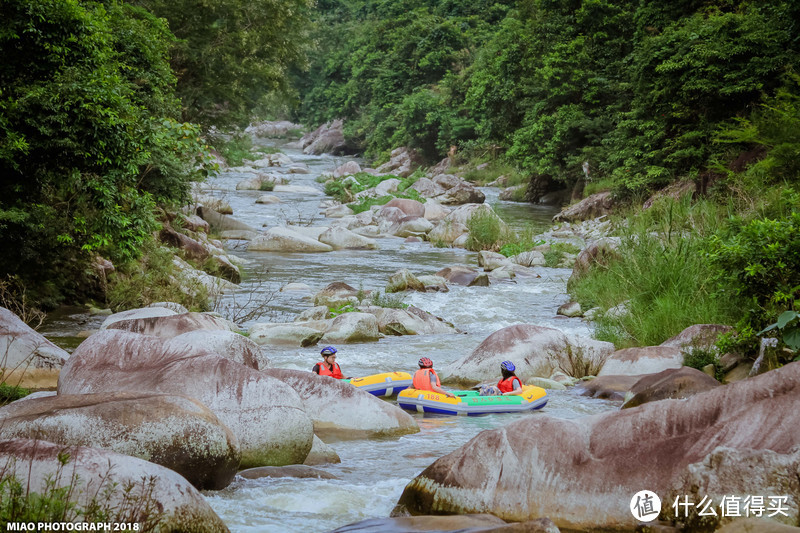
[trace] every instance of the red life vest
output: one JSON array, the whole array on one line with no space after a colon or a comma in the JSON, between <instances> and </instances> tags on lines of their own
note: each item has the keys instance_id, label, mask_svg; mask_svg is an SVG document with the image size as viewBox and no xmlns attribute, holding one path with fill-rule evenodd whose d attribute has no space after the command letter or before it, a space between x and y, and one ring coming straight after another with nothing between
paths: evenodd
<instances>
[{"instance_id":1,"label":"red life vest","mask_svg":"<svg viewBox=\"0 0 800 533\"><path fill-rule=\"evenodd\" d=\"M517 380L521 388L523 385L520 379L516 376L510 376L509 378L504 380L502 379L498 382L497 386L499 390L503 393L512 392L514 389L513 384L514 380Z\"/></svg>"},{"instance_id":2,"label":"red life vest","mask_svg":"<svg viewBox=\"0 0 800 533\"><path fill-rule=\"evenodd\" d=\"M432 390L433 381L431 377L431 373L435 378L435 384L438 388L441 386L439 378L435 371L431 368L421 368L415 374L412 383L412 388L419 390Z\"/></svg>"},{"instance_id":3,"label":"red life vest","mask_svg":"<svg viewBox=\"0 0 800 533\"><path fill-rule=\"evenodd\" d=\"M330 371L326 366L324 362L317 363L319 370L319 376L328 376L332 377L336 379L343 379L343 375L338 364L334 362Z\"/></svg>"}]
</instances>

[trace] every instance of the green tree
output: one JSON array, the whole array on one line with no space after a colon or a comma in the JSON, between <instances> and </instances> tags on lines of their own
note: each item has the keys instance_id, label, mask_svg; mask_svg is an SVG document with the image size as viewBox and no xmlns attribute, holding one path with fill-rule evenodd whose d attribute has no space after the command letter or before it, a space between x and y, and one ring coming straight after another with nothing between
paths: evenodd
<instances>
[{"instance_id":1,"label":"green tree","mask_svg":"<svg viewBox=\"0 0 800 533\"><path fill-rule=\"evenodd\" d=\"M171 31L177 38L171 49L171 65L178 78L177 91L182 103L183 120L221 126L246 123L266 98L276 93L288 94L287 73L289 68L305 63L306 34L309 23L310 0L223 0L199 3L194 0L132 0L135 4L144 7L157 16L167 20Z\"/></svg>"}]
</instances>

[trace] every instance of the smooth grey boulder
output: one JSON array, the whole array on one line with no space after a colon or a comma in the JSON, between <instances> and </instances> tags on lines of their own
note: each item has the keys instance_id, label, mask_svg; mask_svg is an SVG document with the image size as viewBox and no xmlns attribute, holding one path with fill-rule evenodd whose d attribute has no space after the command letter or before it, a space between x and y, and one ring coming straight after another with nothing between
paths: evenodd
<instances>
[{"instance_id":1,"label":"smooth grey boulder","mask_svg":"<svg viewBox=\"0 0 800 533\"><path fill-rule=\"evenodd\" d=\"M0 374L6 383L13 383L25 387L50 387L56 382L59 371L69 357L68 353L32 329L13 313L6 308L0 307Z\"/></svg>"},{"instance_id":2,"label":"smooth grey boulder","mask_svg":"<svg viewBox=\"0 0 800 533\"><path fill-rule=\"evenodd\" d=\"M135 392L112 392L106 393L75 395L60 395L12 403L0 409L0 440L21 438L40 439L64 446L81 446L104 449L139 458L168 468L180 474L199 490L219 490L230 484L238 469L241 456L235 436L208 408L195 399L184 396Z\"/></svg>"},{"instance_id":3,"label":"smooth grey boulder","mask_svg":"<svg viewBox=\"0 0 800 533\"><path fill-rule=\"evenodd\" d=\"M684 357L680 349L667 346L648 346L629 348L616 351L607 358L598 376L615 375L627 375L654 374L667 369L677 369L682 367Z\"/></svg>"},{"instance_id":4,"label":"smooth grey boulder","mask_svg":"<svg viewBox=\"0 0 800 533\"><path fill-rule=\"evenodd\" d=\"M212 509L200 492L176 472L150 462L111 451L84 447L68 447L40 440L13 439L0 442L0 464L5 465L4 474L15 477L28 491L43 494L48 490L48 485L56 489L63 488L70 491L70 501L84 509L96 504L109 511L108 522L139 523L148 528L164 533L181 533L190 531L200 533L216 533L227 532L228 528ZM81 521L81 515L68 516L67 520ZM61 460L66 452L69 458L65 466ZM131 492L113 488L131 486Z\"/></svg>"},{"instance_id":5,"label":"smooth grey boulder","mask_svg":"<svg viewBox=\"0 0 800 533\"><path fill-rule=\"evenodd\" d=\"M328 252L333 250L332 247L317 240L306 236L296 231L283 227L273 227L249 242L246 250L251 251L290 252Z\"/></svg>"}]
</instances>

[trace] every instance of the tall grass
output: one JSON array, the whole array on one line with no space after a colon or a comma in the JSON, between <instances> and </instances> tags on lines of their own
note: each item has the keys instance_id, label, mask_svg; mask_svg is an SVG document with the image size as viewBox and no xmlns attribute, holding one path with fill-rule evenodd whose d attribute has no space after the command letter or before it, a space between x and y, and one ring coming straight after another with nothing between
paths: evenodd
<instances>
[{"instance_id":1,"label":"tall grass","mask_svg":"<svg viewBox=\"0 0 800 533\"><path fill-rule=\"evenodd\" d=\"M665 199L652 208L630 218L624 228L618 259L606 266L597 266L572 285L572 293L585 308L598 307L605 311L624 303L628 312L617 316L601 315L597 323L596 338L612 342L619 348L634 346L659 344L689 326L700 323L716 323L731 324L736 322L737 312L731 300L719 298L705 251L705 237L713 234L720 220L727 216L727 208L708 201L702 201L694 204L690 201Z\"/></svg>"}]
</instances>

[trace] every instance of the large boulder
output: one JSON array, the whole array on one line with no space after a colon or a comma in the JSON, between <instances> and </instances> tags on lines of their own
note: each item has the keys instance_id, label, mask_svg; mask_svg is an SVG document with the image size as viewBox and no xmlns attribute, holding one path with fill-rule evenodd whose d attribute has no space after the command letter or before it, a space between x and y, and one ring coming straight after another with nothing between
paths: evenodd
<instances>
[{"instance_id":1,"label":"large boulder","mask_svg":"<svg viewBox=\"0 0 800 533\"><path fill-rule=\"evenodd\" d=\"M433 228L428 234L428 240L434 243L438 243L451 244L464 235L468 235L469 231L466 225L459 222L455 222L447 220L439 220Z\"/></svg>"},{"instance_id":2,"label":"large boulder","mask_svg":"<svg viewBox=\"0 0 800 533\"><path fill-rule=\"evenodd\" d=\"M166 316L117 320L108 325L105 329L115 329L155 336L167 339L173 338L188 332L201 330L210 331L238 331L236 325L225 319L210 314L190 312L189 313L175 314ZM114 318L113 314L109 319Z\"/></svg>"},{"instance_id":3,"label":"large boulder","mask_svg":"<svg viewBox=\"0 0 800 533\"><path fill-rule=\"evenodd\" d=\"M586 381L579 382L575 387L575 391L584 396L589 396L593 398L620 401L624 400L634 385L644 376L640 375L607 375Z\"/></svg>"},{"instance_id":4,"label":"large boulder","mask_svg":"<svg viewBox=\"0 0 800 533\"><path fill-rule=\"evenodd\" d=\"M197 208L197 214L204 220L209 223L210 227L215 231L219 232L236 230L241 231L253 232L258 233L258 229L255 228L228 215L222 214L209 207L201 206Z\"/></svg>"},{"instance_id":5,"label":"large boulder","mask_svg":"<svg viewBox=\"0 0 800 533\"><path fill-rule=\"evenodd\" d=\"M480 274L477 270L471 267L459 265L451 267L447 267L439 271L434 275L444 278L449 282L457 285L470 286Z\"/></svg>"},{"instance_id":6,"label":"large boulder","mask_svg":"<svg viewBox=\"0 0 800 533\"><path fill-rule=\"evenodd\" d=\"M570 420L533 415L495 430L485 431L454 452L435 461L406 487L397 509L415 514L489 512L505 520L522 521L547 515L559 527L574 530L634 531L638 525L629 507L633 495L645 487L659 495L687 494L686 489L713 496L721 494L756 495L780 494L788 496L787 516L773 516L773 520L797 524L800 483L797 476L800 434L800 411L796 408L800 393L800 363L793 363L754 378L701 393L684 400L663 400L634 408ZM662 516L674 516L670 498L666 497ZM714 531L714 524L701 531Z\"/></svg>"},{"instance_id":7,"label":"large boulder","mask_svg":"<svg viewBox=\"0 0 800 533\"><path fill-rule=\"evenodd\" d=\"M216 353L230 360L256 370L262 369L270 366L270 362L257 343L241 334L226 330L195 330L177 336L170 340L170 345L178 348L181 344L185 345L187 351L194 351L202 349Z\"/></svg>"},{"instance_id":8,"label":"large boulder","mask_svg":"<svg viewBox=\"0 0 800 533\"><path fill-rule=\"evenodd\" d=\"M434 228L433 224L425 218L420 216L408 216L401 219L392 226L388 231L392 235L400 237L408 237L413 236L422 237Z\"/></svg>"},{"instance_id":9,"label":"large boulder","mask_svg":"<svg viewBox=\"0 0 800 533\"><path fill-rule=\"evenodd\" d=\"M464 182L448 190L443 194L436 197L436 200L443 205L481 204L485 201L485 197L484 193L468 183Z\"/></svg>"},{"instance_id":10,"label":"large boulder","mask_svg":"<svg viewBox=\"0 0 800 533\"><path fill-rule=\"evenodd\" d=\"M322 441L316 434L313 439L312 447L303 464L309 466L313 466L325 464L337 464L342 462L335 450Z\"/></svg>"},{"instance_id":11,"label":"large boulder","mask_svg":"<svg viewBox=\"0 0 800 533\"><path fill-rule=\"evenodd\" d=\"M371 518L337 528L329 533L427 533L435 532L443 533L559 533L559 529L550 520L545 518L521 523L507 523L501 519L489 514L468 514L443 516L433 515L386 518Z\"/></svg>"},{"instance_id":12,"label":"large boulder","mask_svg":"<svg viewBox=\"0 0 800 533\"><path fill-rule=\"evenodd\" d=\"M381 336L378 327L378 323L376 317L372 314L357 312L346 312L335 317L329 324L321 340L325 343L345 343L368 342L377 341Z\"/></svg>"},{"instance_id":13,"label":"large boulder","mask_svg":"<svg viewBox=\"0 0 800 533\"><path fill-rule=\"evenodd\" d=\"M135 457L166 467L180 474L198 489L219 490L230 484L238 469L241 454L235 437L206 406L194 399L184 396L136 392L111 392L106 393L75 395L60 395L12 403L0 409L0 440L20 438L40 439L64 446L82 446L100 448Z\"/></svg>"},{"instance_id":14,"label":"large boulder","mask_svg":"<svg viewBox=\"0 0 800 533\"><path fill-rule=\"evenodd\" d=\"M614 206L614 200L611 192L602 192L591 195L576 204L566 208L552 218L556 222L569 222L586 220L609 214Z\"/></svg>"},{"instance_id":15,"label":"large boulder","mask_svg":"<svg viewBox=\"0 0 800 533\"><path fill-rule=\"evenodd\" d=\"M550 328L526 324L520 324L501 329L491 334L470 354L451 363L442 368L442 373L448 381L474 385L481 382L497 379L500 372L500 363L505 360L511 360L517 367L516 374L523 380L534 377L549 377L557 368L568 368L579 359L592 362L595 366L599 366L603 358L613 351L613 344L569 334Z\"/></svg>"},{"instance_id":16,"label":"large boulder","mask_svg":"<svg viewBox=\"0 0 800 533\"><path fill-rule=\"evenodd\" d=\"M390 160L378 167L377 171L381 173L390 173L402 177L408 177L420 166L422 159L415 150L404 147L398 147L393 150L390 155Z\"/></svg>"},{"instance_id":17,"label":"large boulder","mask_svg":"<svg viewBox=\"0 0 800 533\"><path fill-rule=\"evenodd\" d=\"M323 438L327 436L347 439L414 433L420 430L413 418L398 407L357 388L346 382L304 371L272 368L263 371L268 375L281 381L296 391L305 403L306 409L313 421L315 434Z\"/></svg>"},{"instance_id":18,"label":"large boulder","mask_svg":"<svg viewBox=\"0 0 800 533\"><path fill-rule=\"evenodd\" d=\"M324 153L328 153L334 155L343 155L349 151L348 145L345 139L343 131L343 121L338 119L321 126L314 131L303 136L300 141L304 154L320 155Z\"/></svg>"},{"instance_id":19,"label":"large boulder","mask_svg":"<svg viewBox=\"0 0 800 533\"><path fill-rule=\"evenodd\" d=\"M188 310L183 310L179 311L168 306L164 305L159 305L155 306L151 305L144 308L131 309L109 315L100 326L100 329L107 329L117 322L151 318L172 316L188 312Z\"/></svg>"},{"instance_id":20,"label":"large boulder","mask_svg":"<svg viewBox=\"0 0 800 533\"><path fill-rule=\"evenodd\" d=\"M721 386L717 380L696 369L684 366L678 369L668 369L658 373L644 376L634 384L630 391L632 396L624 403L623 408L630 408L650 402L665 399L681 399Z\"/></svg>"},{"instance_id":21,"label":"large boulder","mask_svg":"<svg viewBox=\"0 0 800 533\"><path fill-rule=\"evenodd\" d=\"M257 371L201 348L152 336L109 329L95 334L78 346L61 372L58 388L59 394L83 394L122 391L146 391L191 396L210 408L223 424L230 428L239 441L243 467L302 463L312 444L312 425L297 394L281 383Z\"/></svg>"},{"instance_id":22,"label":"large boulder","mask_svg":"<svg viewBox=\"0 0 800 533\"><path fill-rule=\"evenodd\" d=\"M306 236L296 231L283 227L273 227L249 242L247 248L248 251L292 252L328 252L334 250L331 246Z\"/></svg>"},{"instance_id":23,"label":"large boulder","mask_svg":"<svg viewBox=\"0 0 800 533\"><path fill-rule=\"evenodd\" d=\"M424 204L412 199L398 198L394 198L384 205L384 208L388 208L395 207L399 209L407 216L424 217L425 211Z\"/></svg>"},{"instance_id":24,"label":"large boulder","mask_svg":"<svg viewBox=\"0 0 800 533\"><path fill-rule=\"evenodd\" d=\"M663 342L660 346L675 347L686 351L695 348L707 350L713 349L717 341L721 335L732 332L734 328L726 325L712 324L697 324L687 328L677 335Z\"/></svg>"},{"instance_id":25,"label":"large boulder","mask_svg":"<svg viewBox=\"0 0 800 533\"><path fill-rule=\"evenodd\" d=\"M343 282L333 282L314 295L313 300L315 306L319 306L323 305L331 308L336 307L350 303L358 303L358 290Z\"/></svg>"},{"instance_id":26,"label":"large boulder","mask_svg":"<svg viewBox=\"0 0 800 533\"><path fill-rule=\"evenodd\" d=\"M410 306L404 309L398 309L373 306L358 307L360 311L372 314L377 318L379 331L386 335L412 335L435 334L447 334L460 332L453 325L434 315L414 306Z\"/></svg>"},{"instance_id":27,"label":"large boulder","mask_svg":"<svg viewBox=\"0 0 800 533\"><path fill-rule=\"evenodd\" d=\"M636 347L619 350L613 353L607 358L597 376L652 374L668 369L677 369L683 366L683 355L680 349L672 347L660 346L650 346L646 347Z\"/></svg>"},{"instance_id":28,"label":"large boulder","mask_svg":"<svg viewBox=\"0 0 800 533\"><path fill-rule=\"evenodd\" d=\"M69 354L32 329L13 313L6 308L0 307L0 374L6 383L13 383L25 387L52 387L56 383L60 369L69 357Z\"/></svg>"},{"instance_id":29,"label":"large boulder","mask_svg":"<svg viewBox=\"0 0 800 533\"><path fill-rule=\"evenodd\" d=\"M387 293L404 292L402 291L411 290L425 292L425 287L410 270L404 268L396 272L389 277L385 291Z\"/></svg>"},{"instance_id":30,"label":"large boulder","mask_svg":"<svg viewBox=\"0 0 800 533\"><path fill-rule=\"evenodd\" d=\"M348 161L336 168L333 172L333 177L338 178L349 175L360 173L362 170L359 164L355 161Z\"/></svg>"},{"instance_id":31,"label":"large boulder","mask_svg":"<svg viewBox=\"0 0 800 533\"><path fill-rule=\"evenodd\" d=\"M14 439L0 442L0 464L5 465L4 474L15 477L30 493L44 494L61 488L70 495L70 501L76 504L79 510L99 506L97 520L130 524L139 523L141 527L165 533L198 532L218 533L229 531L198 490L180 475L164 467L133 457L106 450L83 447L68 447L40 440ZM91 519L69 511L65 517L69 522ZM66 466L62 461L66 453L68 460ZM125 487L131 487L130 491L120 489Z\"/></svg>"},{"instance_id":32,"label":"large boulder","mask_svg":"<svg viewBox=\"0 0 800 533\"><path fill-rule=\"evenodd\" d=\"M439 195L445 192L443 188L432 181L431 179L422 177L409 188L418 192L421 197L426 198L431 198Z\"/></svg>"},{"instance_id":33,"label":"large boulder","mask_svg":"<svg viewBox=\"0 0 800 533\"><path fill-rule=\"evenodd\" d=\"M287 323L256 323L251 326L249 332L249 338L256 343L260 345L288 345L306 347L315 345L322 337L327 327L326 321L311 321Z\"/></svg>"}]
</instances>

